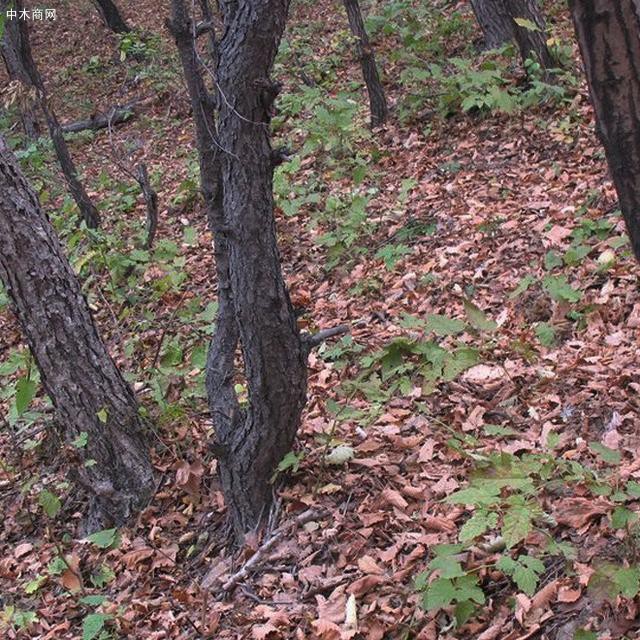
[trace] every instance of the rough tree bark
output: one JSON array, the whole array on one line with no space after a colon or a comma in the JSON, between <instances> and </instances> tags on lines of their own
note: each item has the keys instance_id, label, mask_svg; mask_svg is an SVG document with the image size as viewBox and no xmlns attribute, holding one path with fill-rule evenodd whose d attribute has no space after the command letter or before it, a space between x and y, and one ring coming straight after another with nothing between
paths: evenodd
<instances>
[{"instance_id":1,"label":"rough tree bark","mask_svg":"<svg viewBox=\"0 0 640 640\"><path fill-rule=\"evenodd\" d=\"M595 112L598 132L604 146L609 168L617 191L620 207L623 214L636 258L640 261L640 5L637 0L570 0L570 6Z\"/></svg>"},{"instance_id":2,"label":"rough tree bark","mask_svg":"<svg viewBox=\"0 0 640 640\"><path fill-rule=\"evenodd\" d=\"M388 110L385 93L378 74L375 55L367 34L358 0L343 0L351 30L356 40L356 46L361 65L363 75L368 93L370 105L371 123L373 127L379 126L387 120Z\"/></svg>"},{"instance_id":3,"label":"rough tree bark","mask_svg":"<svg viewBox=\"0 0 640 640\"><path fill-rule=\"evenodd\" d=\"M63 252L54 230L39 204L37 197L25 179L4 140L0 136L0 276L14 305L16 314L41 373L43 384L53 402L68 439L73 439L84 432L88 437L84 454L85 460L96 460L93 465L79 465L79 479L92 496L90 510L86 523L87 528L93 530L121 524L146 505L154 491L154 477L143 427L134 395L110 357L96 329L78 281Z\"/></svg>"},{"instance_id":4,"label":"rough tree bark","mask_svg":"<svg viewBox=\"0 0 640 640\"><path fill-rule=\"evenodd\" d=\"M555 66L554 61L547 46L546 25L545 20L536 0L496 0L504 3L507 12L513 23L513 29L523 62L530 58L539 62L545 73ZM523 19L535 26L535 28L520 25L515 20Z\"/></svg>"},{"instance_id":5,"label":"rough tree bark","mask_svg":"<svg viewBox=\"0 0 640 640\"><path fill-rule=\"evenodd\" d=\"M131 30L122 15L117 5L111 0L93 0L106 26L113 31L117 33L129 33Z\"/></svg>"},{"instance_id":6,"label":"rough tree bark","mask_svg":"<svg viewBox=\"0 0 640 640\"><path fill-rule=\"evenodd\" d=\"M76 168L69 151L60 126L54 111L50 106L43 81L32 56L29 39L27 20L15 20L19 30L20 35L18 55L22 65L28 75L31 84L35 90L38 104L44 115L47 123L52 141L66 181L70 191L78 207L83 220L89 228L98 228L100 220L99 213L86 192L78 177ZM10 6L14 6L19 14L23 7L22 0L0 0L0 11L6 12Z\"/></svg>"},{"instance_id":7,"label":"rough tree bark","mask_svg":"<svg viewBox=\"0 0 640 640\"><path fill-rule=\"evenodd\" d=\"M483 33L483 49L494 49L500 47L514 38L514 33L513 24L506 12L503 1L499 0L471 0L471 5L478 23Z\"/></svg>"},{"instance_id":8,"label":"rough tree bark","mask_svg":"<svg viewBox=\"0 0 640 640\"><path fill-rule=\"evenodd\" d=\"M288 0L241 0L236 3L221 3L225 30L217 49L216 98L207 95L195 51L194 30L183 0L174 0L170 27L178 47L193 108L201 167L202 187L215 243L219 305L217 323L208 358L207 387L216 430L215 448L219 459L219 475L235 531L239 539L265 517L273 496L270 477L283 456L291 450L306 398L306 354L281 271L275 231L272 188L274 157L270 144L270 118L278 87L269 78L288 12ZM249 399L248 407L240 407L234 391L236 348L240 341ZM219 113L217 133L213 109L217 104Z\"/></svg>"},{"instance_id":9,"label":"rough tree bark","mask_svg":"<svg viewBox=\"0 0 640 640\"><path fill-rule=\"evenodd\" d=\"M0 49L10 80L19 82L22 86L21 91L23 95L20 106L21 119L26 136L30 139L35 140L40 136L40 127L38 122L33 93L33 86L28 73L23 64L19 54L21 50L21 39L19 26L17 20L5 20L4 34L0 42Z\"/></svg>"}]
</instances>

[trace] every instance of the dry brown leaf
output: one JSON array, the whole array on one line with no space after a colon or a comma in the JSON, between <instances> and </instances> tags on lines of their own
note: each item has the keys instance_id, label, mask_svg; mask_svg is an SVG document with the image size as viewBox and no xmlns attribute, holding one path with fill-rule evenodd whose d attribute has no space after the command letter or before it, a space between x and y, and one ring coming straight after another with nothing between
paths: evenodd
<instances>
[{"instance_id":1,"label":"dry brown leaf","mask_svg":"<svg viewBox=\"0 0 640 640\"><path fill-rule=\"evenodd\" d=\"M367 575L352 583L347 589L347 592L356 596L360 596L374 588L386 580L380 575Z\"/></svg>"},{"instance_id":2,"label":"dry brown leaf","mask_svg":"<svg viewBox=\"0 0 640 640\"><path fill-rule=\"evenodd\" d=\"M382 491L382 495L386 502L400 509L405 509L409 504L402 496L399 492L390 488L386 488Z\"/></svg>"}]
</instances>

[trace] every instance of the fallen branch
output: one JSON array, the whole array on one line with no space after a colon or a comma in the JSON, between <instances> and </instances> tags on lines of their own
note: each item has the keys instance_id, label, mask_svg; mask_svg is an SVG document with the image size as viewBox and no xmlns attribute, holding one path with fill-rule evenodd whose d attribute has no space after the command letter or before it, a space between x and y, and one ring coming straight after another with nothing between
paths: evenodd
<instances>
[{"instance_id":1,"label":"fallen branch","mask_svg":"<svg viewBox=\"0 0 640 640\"><path fill-rule=\"evenodd\" d=\"M226 594L233 590L239 583L243 581L262 564L270 559L270 553L276 545L279 542L289 533L298 527L308 522L319 518L326 514L326 512L319 512L311 510L307 510L280 528L260 546L252 556L245 563L242 568L228 578L222 585L218 595L218 599L222 598ZM203 584L206 584L207 580L206 575Z\"/></svg>"},{"instance_id":2,"label":"fallen branch","mask_svg":"<svg viewBox=\"0 0 640 640\"><path fill-rule=\"evenodd\" d=\"M349 333L350 329L347 325L340 325L333 328L322 330L314 334L304 334L302 337L302 341L308 351L317 346L329 338L347 333Z\"/></svg>"},{"instance_id":3,"label":"fallen branch","mask_svg":"<svg viewBox=\"0 0 640 640\"><path fill-rule=\"evenodd\" d=\"M134 102L123 107L114 107L106 113L92 115L90 118L62 125L61 129L63 133L77 133L86 130L97 130L106 128L112 125L126 122L135 116Z\"/></svg>"}]
</instances>

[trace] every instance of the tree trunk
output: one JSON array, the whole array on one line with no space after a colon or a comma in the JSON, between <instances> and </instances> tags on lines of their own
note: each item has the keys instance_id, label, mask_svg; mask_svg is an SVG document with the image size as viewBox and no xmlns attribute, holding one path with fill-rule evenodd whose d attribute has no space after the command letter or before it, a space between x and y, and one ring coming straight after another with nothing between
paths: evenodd
<instances>
[{"instance_id":1,"label":"tree trunk","mask_svg":"<svg viewBox=\"0 0 640 640\"><path fill-rule=\"evenodd\" d=\"M636 258L640 261L640 6L636 0L621 0L614 2L607 0L571 0L570 5L596 117L597 128L605 150L606 156Z\"/></svg>"},{"instance_id":2,"label":"tree trunk","mask_svg":"<svg viewBox=\"0 0 640 640\"><path fill-rule=\"evenodd\" d=\"M126 33L131 31L130 27L128 26L117 5L111 0L93 0L105 24L108 28L117 33Z\"/></svg>"},{"instance_id":3,"label":"tree trunk","mask_svg":"<svg viewBox=\"0 0 640 640\"><path fill-rule=\"evenodd\" d=\"M539 62L545 74L555 66L553 59L547 46L546 26L543 14L535 0L498 0L504 2L507 13L512 20L515 37L524 63L528 58ZM515 22L519 20L526 20L529 24L524 26Z\"/></svg>"},{"instance_id":4,"label":"tree trunk","mask_svg":"<svg viewBox=\"0 0 640 640\"><path fill-rule=\"evenodd\" d=\"M357 51L369 97L371 120L372 127L380 126L387 120L388 110L385 93L378 74L374 52L367 34L358 0L344 0L344 4L347 14L350 28L356 40Z\"/></svg>"},{"instance_id":5,"label":"tree trunk","mask_svg":"<svg viewBox=\"0 0 640 640\"><path fill-rule=\"evenodd\" d=\"M496 49L509 42L514 38L514 30L512 21L507 14L502 0L471 0L471 5L477 21L481 28L483 35L483 49Z\"/></svg>"},{"instance_id":6,"label":"tree trunk","mask_svg":"<svg viewBox=\"0 0 640 640\"><path fill-rule=\"evenodd\" d=\"M82 450L85 462L96 461L79 467L80 481L92 495L87 527L91 530L121 524L146 505L154 491L153 473L136 400L108 353L97 332L78 281L63 252L54 230L4 141L0 139L0 276L10 297L32 353L40 370L44 387L51 398L69 441L86 432L88 445Z\"/></svg>"},{"instance_id":7,"label":"tree trunk","mask_svg":"<svg viewBox=\"0 0 640 640\"><path fill-rule=\"evenodd\" d=\"M28 25L27 20L14 20L18 26L20 35L18 57L29 78L31 84L35 89L38 103L45 116L54 148L70 191L78 207L83 220L89 228L98 228L100 219L99 213L91 201L78 177L76 169L63 136L62 130L55 114L49 104L43 81L33 59L29 42ZM22 0L0 0L0 10L6 12L8 8L13 5L19 14L23 7Z\"/></svg>"},{"instance_id":8,"label":"tree trunk","mask_svg":"<svg viewBox=\"0 0 640 640\"><path fill-rule=\"evenodd\" d=\"M273 204L273 166L270 139L270 120L274 101L279 89L269 77L285 25L289 4L288 0L241 0L237 3L223 3L225 32L219 46L218 87L220 94L219 139L222 150L223 208L229 252L229 273L235 316L239 331L249 400L248 407L239 412L236 404L227 405L224 413L232 419L219 422L217 436L224 453L220 459L220 476L237 532L241 534L255 527L267 513L272 493L270 478L281 459L291 450L306 400L306 355L281 270L276 238Z\"/></svg>"},{"instance_id":9,"label":"tree trunk","mask_svg":"<svg viewBox=\"0 0 640 640\"><path fill-rule=\"evenodd\" d=\"M37 117L33 92L33 85L19 55L21 48L20 30L17 20L5 20L4 35L0 42L0 49L10 80L20 82L22 86L22 97L20 107L20 112L24 130L28 139L35 140L40 136L40 127Z\"/></svg>"},{"instance_id":10,"label":"tree trunk","mask_svg":"<svg viewBox=\"0 0 640 640\"><path fill-rule=\"evenodd\" d=\"M272 497L271 477L278 463L291 450L306 400L306 356L282 274L276 240L272 188L274 157L270 144L270 120L272 107L279 88L268 79L288 15L288 0L246 0L222 5L225 34L217 48L217 97L208 96L195 51L192 24L183 0L173 0L170 27L177 44L194 113L201 172L201 185L214 238L218 284L218 318L208 357L207 386L216 432L220 479L234 528L239 540L266 516ZM238 340L241 346L250 404L240 407L234 389ZM218 130L214 112L219 107Z\"/></svg>"}]
</instances>

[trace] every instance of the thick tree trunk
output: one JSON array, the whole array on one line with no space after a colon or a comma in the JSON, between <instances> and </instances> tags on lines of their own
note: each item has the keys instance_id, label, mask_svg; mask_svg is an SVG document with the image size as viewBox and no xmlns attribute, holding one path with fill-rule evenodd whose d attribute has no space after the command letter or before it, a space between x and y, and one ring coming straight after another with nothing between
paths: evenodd
<instances>
[{"instance_id":1,"label":"thick tree trunk","mask_svg":"<svg viewBox=\"0 0 640 640\"><path fill-rule=\"evenodd\" d=\"M640 261L640 4L635 0L569 0L595 113L598 131L604 147L609 167L617 192L621 208L636 258Z\"/></svg>"},{"instance_id":2,"label":"thick tree trunk","mask_svg":"<svg viewBox=\"0 0 640 640\"><path fill-rule=\"evenodd\" d=\"M43 81L33 59L29 42L28 25L27 20L16 20L20 35L18 56L36 93L38 103L45 116L54 148L70 191L78 207L83 220L89 228L98 228L100 219L99 213L91 201L78 177L76 169L63 136L61 127L53 110L49 104ZM19 14L23 7L22 0L0 0L0 11L6 11L10 6L14 6Z\"/></svg>"},{"instance_id":3,"label":"thick tree trunk","mask_svg":"<svg viewBox=\"0 0 640 640\"><path fill-rule=\"evenodd\" d=\"M105 24L108 28L117 33L125 33L130 32L130 28L123 17L117 5L111 0L93 0Z\"/></svg>"},{"instance_id":4,"label":"thick tree trunk","mask_svg":"<svg viewBox=\"0 0 640 640\"><path fill-rule=\"evenodd\" d=\"M478 23L481 28L483 35L483 49L493 49L498 48L510 41L514 38L514 32L513 23L507 14L502 0L471 0L471 5Z\"/></svg>"},{"instance_id":5,"label":"thick tree trunk","mask_svg":"<svg viewBox=\"0 0 640 640\"><path fill-rule=\"evenodd\" d=\"M530 58L538 62L546 73L555 66L547 45L546 26L544 18L536 0L495 0L504 2L506 10L513 23L514 34L520 51L523 62ZM526 20L529 25L518 24L517 20Z\"/></svg>"},{"instance_id":6,"label":"thick tree trunk","mask_svg":"<svg viewBox=\"0 0 640 640\"><path fill-rule=\"evenodd\" d=\"M270 121L274 100L280 88L268 78L285 26L289 0L241 0L236 3L223 3L225 32L219 46L218 85L220 96L219 139L222 150L223 206L229 246L229 271L234 310L239 331L249 400L248 407L240 413L234 404L226 407L224 414L232 418L218 423L217 437L224 452L220 459L220 476L237 532L243 533L256 526L267 514L272 492L270 478L281 459L291 450L306 400L306 355L281 270L276 238L272 191L273 167L270 139Z\"/></svg>"},{"instance_id":7,"label":"thick tree trunk","mask_svg":"<svg viewBox=\"0 0 640 640\"><path fill-rule=\"evenodd\" d=\"M33 96L33 85L20 57L21 45L20 29L17 20L5 20L4 35L0 42L0 50L10 79L21 83L23 96L20 106L20 112L24 130L28 139L35 140L40 136L40 129L35 106L35 96Z\"/></svg>"},{"instance_id":8,"label":"thick tree trunk","mask_svg":"<svg viewBox=\"0 0 640 640\"><path fill-rule=\"evenodd\" d=\"M86 432L85 461L96 461L79 467L80 481L93 496L87 524L91 530L115 524L121 524L147 504L154 491L153 473L136 400L108 353L97 332L78 281L63 252L54 230L39 205L37 197L26 181L4 140L0 137L0 276L15 307L17 316L41 373L44 386L52 400L69 441Z\"/></svg>"},{"instance_id":9,"label":"thick tree trunk","mask_svg":"<svg viewBox=\"0 0 640 640\"><path fill-rule=\"evenodd\" d=\"M374 52L367 34L358 0L343 0L351 30L356 40L357 51L369 97L371 120L372 127L380 126L387 120L388 110L385 93L378 74Z\"/></svg>"},{"instance_id":10,"label":"thick tree trunk","mask_svg":"<svg viewBox=\"0 0 640 640\"><path fill-rule=\"evenodd\" d=\"M177 44L194 113L201 170L201 184L211 227L214 234L219 304L217 323L208 358L207 386L216 432L220 479L238 539L265 517L272 499L271 475L283 456L291 450L306 400L306 356L280 268L275 229L272 188L274 157L270 144L270 115L278 87L268 78L285 25L288 0L241 0L237 3L223 3L224 37L216 48L218 95L214 98L208 95L202 78L193 40L194 29L183 0L173 0L170 27ZM250 404L241 409L234 390L236 351L240 341ZM214 112L216 105L219 109L218 130Z\"/></svg>"}]
</instances>

